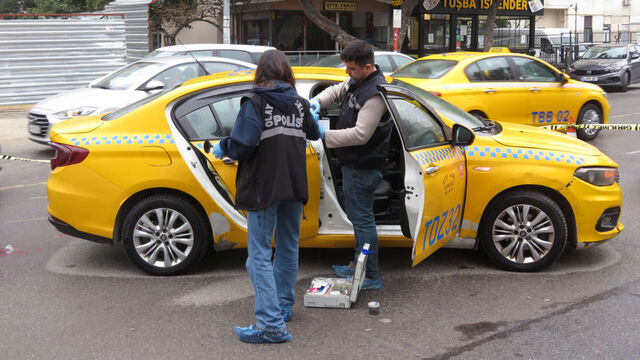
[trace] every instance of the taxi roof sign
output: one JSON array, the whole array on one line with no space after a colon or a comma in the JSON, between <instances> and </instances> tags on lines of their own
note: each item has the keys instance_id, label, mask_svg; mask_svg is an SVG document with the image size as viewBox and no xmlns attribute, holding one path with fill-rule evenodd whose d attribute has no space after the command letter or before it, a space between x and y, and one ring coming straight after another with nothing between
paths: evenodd
<instances>
[{"instance_id":1,"label":"taxi roof sign","mask_svg":"<svg viewBox=\"0 0 640 360\"><path fill-rule=\"evenodd\" d=\"M491 47L489 50L489 52L494 53L510 53L510 50L506 47Z\"/></svg>"}]
</instances>

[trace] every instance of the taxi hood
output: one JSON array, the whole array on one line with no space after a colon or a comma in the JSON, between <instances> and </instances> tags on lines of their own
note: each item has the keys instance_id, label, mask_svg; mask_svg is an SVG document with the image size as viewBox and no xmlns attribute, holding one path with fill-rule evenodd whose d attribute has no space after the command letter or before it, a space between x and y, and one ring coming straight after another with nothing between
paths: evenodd
<instances>
[{"instance_id":1,"label":"taxi hood","mask_svg":"<svg viewBox=\"0 0 640 360\"><path fill-rule=\"evenodd\" d=\"M500 122L503 129L501 133L493 136L494 140L506 146L558 151L585 155L596 156L602 155L602 152L596 147L585 142L556 131L531 126L505 122Z\"/></svg>"},{"instance_id":2,"label":"taxi hood","mask_svg":"<svg viewBox=\"0 0 640 360\"><path fill-rule=\"evenodd\" d=\"M80 116L69 119L61 122L53 126L51 129L50 137L52 140L55 134L73 134L88 133L96 129L105 123L101 118L103 114L98 115L84 116Z\"/></svg>"}]
</instances>

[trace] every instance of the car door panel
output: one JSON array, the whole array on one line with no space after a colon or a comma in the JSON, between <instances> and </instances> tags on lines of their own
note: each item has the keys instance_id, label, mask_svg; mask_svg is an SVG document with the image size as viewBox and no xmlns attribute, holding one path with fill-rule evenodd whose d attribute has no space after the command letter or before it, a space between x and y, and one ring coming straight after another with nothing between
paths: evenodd
<instances>
[{"instance_id":1,"label":"car door panel","mask_svg":"<svg viewBox=\"0 0 640 360\"><path fill-rule=\"evenodd\" d=\"M536 125L561 124L569 122L570 118L577 119L579 110L576 105L576 96L568 96L573 90L567 88L563 88L563 83L560 82L558 74L552 69L541 62L530 58L513 56L515 57L508 57L515 67L521 88L528 90L528 121L524 122L526 124Z\"/></svg>"},{"instance_id":2,"label":"car door panel","mask_svg":"<svg viewBox=\"0 0 640 360\"><path fill-rule=\"evenodd\" d=\"M398 87L388 86L385 100L400 133L404 151L405 212L406 220L413 243L412 264L416 265L456 236L461 222L466 183L465 159L463 149L451 145L449 130L429 108L415 95L406 90L402 91Z\"/></svg>"},{"instance_id":3,"label":"car door panel","mask_svg":"<svg viewBox=\"0 0 640 360\"><path fill-rule=\"evenodd\" d=\"M471 86L475 91L477 96L481 97L481 102L485 104L489 111L486 115L492 120L524 123L527 119L527 114L522 110L528 108L528 90L524 88L516 81L514 71L506 57L501 56L499 57L492 57L479 60L468 66L467 76L472 83Z\"/></svg>"}]
</instances>

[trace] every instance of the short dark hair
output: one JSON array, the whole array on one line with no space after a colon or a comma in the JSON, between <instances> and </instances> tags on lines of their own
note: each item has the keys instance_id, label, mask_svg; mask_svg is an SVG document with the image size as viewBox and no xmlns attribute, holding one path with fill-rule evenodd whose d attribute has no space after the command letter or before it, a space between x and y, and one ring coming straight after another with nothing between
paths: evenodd
<instances>
[{"instance_id":1,"label":"short dark hair","mask_svg":"<svg viewBox=\"0 0 640 360\"><path fill-rule=\"evenodd\" d=\"M254 84L259 85L267 85L273 81L278 80L289 84L295 88L295 81L289 61L285 54L279 50L267 50L261 56L257 64L254 80Z\"/></svg>"},{"instance_id":2,"label":"short dark hair","mask_svg":"<svg viewBox=\"0 0 640 360\"><path fill-rule=\"evenodd\" d=\"M342 61L347 62L354 62L358 66L363 67L367 64L375 65L374 60L374 52L372 46L363 40L354 40L347 45L342 51L340 56Z\"/></svg>"}]
</instances>

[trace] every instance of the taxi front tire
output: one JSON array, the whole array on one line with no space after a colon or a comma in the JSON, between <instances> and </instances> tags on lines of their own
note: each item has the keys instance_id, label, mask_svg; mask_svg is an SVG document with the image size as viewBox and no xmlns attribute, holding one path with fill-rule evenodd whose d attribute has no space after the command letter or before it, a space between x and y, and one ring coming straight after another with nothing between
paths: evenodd
<instances>
[{"instance_id":1,"label":"taxi front tire","mask_svg":"<svg viewBox=\"0 0 640 360\"><path fill-rule=\"evenodd\" d=\"M600 108L596 105L592 103L586 103L582 108L578 116L577 124L599 124L603 123L602 112ZM594 139L599 134L600 130L598 129L584 129L578 128L576 132L578 138L582 140L587 141Z\"/></svg>"},{"instance_id":2,"label":"taxi front tire","mask_svg":"<svg viewBox=\"0 0 640 360\"><path fill-rule=\"evenodd\" d=\"M564 250L567 242L568 234L567 222L561 209L551 198L541 192L531 191L518 191L505 194L492 203L482 225L480 236L480 244L484 252L492 262L503 268L511 271L528 272L538 271L550 265L558 259Z\"/></svg>"},{"instance_id":3,"label":"taxi front tire","mask_svg":"<svg viewBox=\"0 0 640 360\"><path fill-rule=\"evenodd\" d=\"M170 194L160 194L144 198L131 208L124 219L121 236L125 250L132 263L142 270L152 275L162 276L177 275L186 272L202 261L205 254L209 252L211 245L207 221L196 206L191 202L181 197Z\"/></svg>"}]
</instances>

